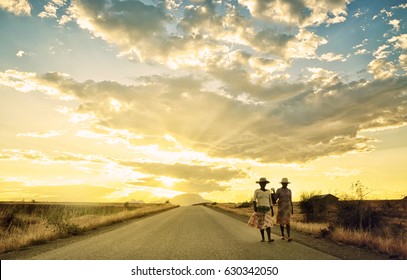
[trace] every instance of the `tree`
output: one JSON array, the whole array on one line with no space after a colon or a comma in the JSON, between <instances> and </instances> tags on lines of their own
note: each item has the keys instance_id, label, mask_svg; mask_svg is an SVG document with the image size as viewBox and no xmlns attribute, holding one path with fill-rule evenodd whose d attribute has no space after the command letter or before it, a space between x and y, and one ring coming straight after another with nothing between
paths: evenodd
<instances>
[{"instance_id":1,"label":"tree","mask_svg":"<svg viewBox=\"0 0 407 280\"><path fill-rule=\"evenodd\" d=\"M380 211L376 211L365 202L365 199L370 192L369 188L364 185L359 181L355 182L357 183L352 183L351 189L354 194L350 196L346 196L346 201L342 201L339 205L336 219L338 224L345 228L356 230L363 230L372 231L379 228L381 225L383 220Z\"/></svg>"}]
</instances>

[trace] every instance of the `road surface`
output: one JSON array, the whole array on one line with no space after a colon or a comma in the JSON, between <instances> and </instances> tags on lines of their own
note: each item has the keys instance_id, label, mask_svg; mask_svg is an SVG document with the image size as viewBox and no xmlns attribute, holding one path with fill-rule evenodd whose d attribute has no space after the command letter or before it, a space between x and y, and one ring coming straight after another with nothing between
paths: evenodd
<instances>
[{"instance_id":1,"label":"road surface","mask_svg":"<svg viewBox=\"0 0 407 280\"><path fill-rule=\"evenodd\" d=\"M335 259L335 257L317 250L295 242L282 241L278 236L272 235L275 240L275 243L260 242L260 235L258 230L250 227L244 223L219 212L203 206L190 206L177 208L135 221L109 231L87 237L58 248L31 256L32 259L47 260L57 259L62 260L68 259L75 260L167 260L256 260L277 259L281 260L308 259L314 260Z\"/></svg>"}]
</instances>

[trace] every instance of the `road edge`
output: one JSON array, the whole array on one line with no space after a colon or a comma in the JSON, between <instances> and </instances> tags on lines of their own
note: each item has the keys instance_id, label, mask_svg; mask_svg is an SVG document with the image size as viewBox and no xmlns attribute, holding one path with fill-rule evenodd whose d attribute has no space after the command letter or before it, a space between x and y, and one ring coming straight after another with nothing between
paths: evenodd
<instances>
[{"instance_id":1,"label":"road edge","mask_svg":"<svg viewBox=\"0 0 407 280\"><path fill-rule=\"evenodd\" d=\"M383 253L370 250L363 248L359 248L351 245L341 244L326 238L318 238L310 234L305 233L293 230L291 230L294 241L303 245L331 255L338 258L342 260L393 260L389 256ZM212 207L205 204L205 207L224 214L245 223L248 221L248 217L227 211L223 209L216 207ZM278 225L274 225L271 229L272 233L279 236L281 235L280 230Z\"/></svg>"},{"instance_id":2,"label":"road edge","mask_svg":"<svg viewBox=\"0 0 407 280\"><path fill-rule=\"evenodd\" d=\"M35 244L20 248L16 250L0 254L0 260L26 260L31 259L37 255L41 254L41 253L60 248L70 244L74 242L80 241L94 236L103 233L108 232L131 223L139 221L161 213L173 210L178 208L179 206L167 209L159 211L146 214L140 217L136 217L113 223L113 224L101 226L97 228L85 231L78 235L65 236L55 240L51 240L41 244Z\"/></svg>"}]
</instances>

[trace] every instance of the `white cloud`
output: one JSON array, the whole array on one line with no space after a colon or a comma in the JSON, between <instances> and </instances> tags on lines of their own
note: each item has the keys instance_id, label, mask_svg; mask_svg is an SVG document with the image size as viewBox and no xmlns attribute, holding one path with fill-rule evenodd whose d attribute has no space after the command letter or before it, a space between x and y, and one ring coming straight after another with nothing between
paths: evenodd
<instances>
[{"instance_id":1,"label":"white cloud","mask_svg":"<svg viewBox=\"0 0 407 280\"><path fill-rule=\"evenodd\" d=\"M398 36L395 36L389 39L388 42L393 44L394 48L396 49L400 49L404 50L407 49L407 34L402 34Z\"/></svg>"},{"instance_id":2,"label":"white cloud","mask_svg":"<svg viewBox=\"0 0 407 280\"><path fill-rule=\"evenodd\" d=\"M390 53L391 52L385 49L387 49L391 46L388 45L382 45L374 52L373 53L374 57L377 59L383 59L387 57Z\"/></svg>"},{"instance_id":3,"label":"white cloud","mask_svg":"<svg viewBox=\"0 0 407 280\"><path fill-rule=\"evenodd\" d=\"M393 26L393 30L398 31L400 30L400 20L394 19L392 20L391 21L390 19L389 24Z\"/></svg>"},{"instance_id":4,"label":"white cloud","mask_svg":"<svg viewBox=\"0 0 407 280\"><path fill-rule=\"evenodd\" d=\"M363 16L364 15L370 11L366 8L363 9L359 8L358 8L353 15L353 17L354 17L358 18Z\"/></svg>"},{"instance_id":5,"label":"white cloud","mask_svg":"<svg viewBox=\"0 0 407 280\"><path fill-rule=\"evenodd\" d=\"M255 0L239 0L240 4L248 8L253 17L272 22L279 22L287 24L296 25L303 27L325 24L333 24L342 22L346 20L347 12L346 8L347 0L337 0L321 1L315 0L293 1L287 1L273 0L269 1Z\"/></svg>"},{"instance_id":6,"label":"white cloud","mask_svg":"<svg viewBox=\"0 0 407 280\"><path fill-rule=\"evenodd\" d=\"M330 52L328 53L323 54L320 56L320 60L329 61L327 62L336 61L346 61L346 57L345 59L342 54L337 54Z\"/></svg>"},{"instance_id":7,"label":"white cloud","mask_svg":"<svg viewBox=\"0 0 407 280\"><path fill-rule=\"evenodd\" d=\"M63 99L69 99L69 94L66 95L60 91L52 85L54 81L59 78L56 76L67 77L67 74L57 73L49 73L49 80L50 84L45 83L45 81L39 81L36 73L30 72L21 72L14 70L8 70L4 72L0 72L0 84L6 85L22 92L28 92L37 90L47 94L48 95L57 97Z\"/></svg>"},{"instance_id":8,"label":"white cloud","mask_svg":"<svg viewBox=\"0 0 407 280\"><path fill-rule=\"evenodd\" d=\"M346 0L319 2L321 1L308 0L295 2L270 1L266 3L262 1L244 1L240 4L251 6L253 19L242 13L240 6L232 3L222 2L221 4L208 1L195 1L190 5L168 11L168 5L179 7L182 2L152 5L147 5L137 1L132 2L128 1L99 1L98 5L85 1L73 1L67 13L59 19L60 25L73 20L82 28L88 30L94 35L103 39L119 48L119 56L135 61L153 62L163 64L172 69L193 68L204 71L213 68L214 64L221 66L218 62L237 50L250 56L251 63L249 69L240 63L240 70L251 71L250 82L263 84L279 78L284 78L289 76L281 72L288 68L293 59L306 58L317 58L316 51L320 46L326 44L328 40L305 28L311 25L329 24L342 21L342 17L346 14ZM281 28L269 28L258 24L269 18L269 10L259 9L265 5L270 5L284 12L284 17L289 15L290 19L280 19L284 22ZM279 64L280 69L276 70L272 75L268 75L264 65L252 61L265 59ZM345 59L339 55L327 54L321 59L331 61ZM306 16L298 7L305 7L311 11L311 15ZM233 61L223 65L229 67L238 65ZM287 22L295 25L289 29L283 27ZM272 21L277 20L273 16Z\"/></svg>"},{"instance_id":9,"label":"white cloud","mask_svg":"<svg viewBox=\"0 0 407 280\"><path fill-rule=\"evenodd\" d=\"M368 66L368 72L372 74L373 75L375 79L379 79L379 80L383 79L387 79L393 77L393 75L397 72L397 68L392 62L387 60L384 58L377 58L369 63Z\"/></svg>"},{"instance_id":10,"label":"white cloud","mask_svg":"<svg viewBox=\"0 0 407 280\"><path fill-rule=\"evenodd\" d=\"M287 43L285 54L287 57L296 58L306 58L308 59L313 58L317 58L315 53L318 48L322 45L329 43L326 39L317 35L313 32L309 31L305 29L301 29L295 37L295 40L292 40Z\"/></svg>"},{"instance_id":11,"label":"white cloud","mask_svg":"<svg viewBox=\"0 0 407 280\"><path fill-rule=\"evenodd\" d=\"M31 6L28 0L1 0L0 3L0 8L19 16L22 15L30 15L31 13Z\"/></svg>"},{"instance_id":12,"label":"white cloud","mask_svg":"<svg viewBox=\"0 0 407 280\"><path fill-rule=\"evenodd\" d=\"M403 4L401 4L397 6L393 6L392 9L407 9L407 3Z\"/></svg>"},{"instance_id":13,"label":"white cloud","mask_svg":"<svg viewBox=\"0 0 407 280\"><path fill-rule=\"evenodd\" d=\"M54 137L62 135L62 132L60 131L50 130L52 131L38 132L34 132L20 133L16 135L19 137L24 137L41 138L47 138Z\"/></svg>"},{"instance_id":14,"label":"white cloud","mask_svg":"<svg viewBox=\"0 0 407 280\"><path fill-rule=\"evenodd\" d=\"M58 16L57 14L58 10L66 4L66 0L53 0L49 2L43 7L44 10L38 14L38 17L43 18L57 18ZM60 24L65 24L67 21L66 16L62 16L64 17L60 19Z\"/></svg>"},{"instance_id":15,"label":"white cloud","mask_svg":"<svg viewBox=\"0 0 407 280\"><path fill-rule=\"evenodd\" d=\"M21 58L22 57L28 54L24 51L20 50L16 53L16 56Z\"/></svg>"},{"instance_id":16,"label":"white cloud","mask_svg":"<svg viewBox=\"0 0 407 280\"><path fill-rule=\"evenodd\" d=\"M407 72L407 54L401 54L399 57L399 61L400 65L405 72Z\"/></svg>"},{"instance_id":17,"label":"white cloud","mask_svg":"<svg viewBox=\"0 0 407 280\"><path fill-rule=\"evenodd\" d=\"M360 174L360 170L352 170L344 168L336 167L324 172L324 174L332 179L337 179L335 178L342 177L355 176Z\"/></svg>"},{"instance_id":18,"label":"white cloud","mask_svg":"<svg viewBox=\"0 0 407 280\"><path fill-rule=\"evenodd\" d=\"M393 100L385 89L385 85L394 91L405 84L405 77L393 77L399 68L394 61L388 60L393 49L405 49L405 35L395 36L374 51L374 58L367 70L376 78L373 82L359 81L345 83L337 72L317 67L306 68L305 77L295 82L288 80L290 67L295 59L312 59L316 66L319 61L346 61L347 57L330 51L317 56L318 49L329 41L308 27L332 24L346 20L347 13L345 0L264 1L242 0L241 5L247 6L251 17L241 11L241 6L223 2L221 9L212 1L194 1L186 8L180 1L154 2L153 6L137 1L72 1L66 14L57 19L62 24L71 20L94 35L118 47L119 55L142 61L163 64L173 69L191 69L189 76L180 70L173 76L151 76L137 80L132 86L110 81L97 82L90 80L80 83L66 74L56 73L40 74L10 70L0 73L0 84L25 92L39 91L58 99L74 99L79 104L77 108L59 107L58 111L70 117L70 122L83 126L76 136L110 140L114 138L106 130L121 130L148 138L149 146L138 139L122 140L135 148L163 152L163 135L171 135L181 147L211 157L223 157L243 159L258 159L265 162L286 162L305 161L325 156L338 155L354 151L371 151L370 139L357 137L358 131L362 128L394 125L402 122L404 113L394 109L395 104L406 101L402 95ZM64 1L48 2L48 16L58 16L57 8L66 5ZM366 53L366 39L354 47L356 55ZM19 136L40 137L41 133L26 133ZM355 111L348 104L364 104ZM399 55L400 66L404 66L405 56ZM181 150L167 144L166 149ZM272 23L273 28L265 27L265 22ZM383 122L375 122L379 117L383 117ZM294 129L281 134L288 127ZM177 10L168 11L169 5ZM388 115L383 108L394 113ZM100 134L107 134L103 139Z\"/></svg>"},{"instance_id":19,"label":"white cloud","mask_svg":"<svg viewBox=\"0 0 407 280\"><path fill-rule=\"evenodd\" d=\"M358 55L366 54L369 52L365 49L359 49L353 54Z\"/></svg>"},{"instance_id":20,"label":"white cloud","mask_svg":"<svg viewBox=\"0 0 407 280\"><path fill-rule=\"evenodd\" d=\"M276 82L268 85L239 84L240 77L229 77L236 82L222 84L225 95L221 95L204 87L205 79L187 76L183 77L152 77L146 82L130 86L112 82L78 82L67 76L53 73L42 75L14 72L11 84L8 75L0 72L0 83L24 91L38 90L47 94L51 90L75 98L80 105L68 114L82 116L92 116L92 120L84 120L88 131L100 131L101 128L127 131L134 135L149 135L148 142L140 138L132 138L131 145L135 147L149 145L159 152L163 149L173 149L181 151L175 144L191 151L201 153L209 157L222 158L250 159L266 162L301 162L332 155L340 155L345 153L370 151L374 148L370 143L371 139L357 136L359 131L374 128L393 127L405 123L406 110L401 104L407 103L407 96L400 93L407 85L407 77L394 78L391 74L395 71L395 66L384 60L377 59L372 62L369 68L376 80L372 82L356 81L345 84L335 72L319 68L310 68L310 76L307 81L291 84L284 82ZM246 99L253 99L258 102L246 102L238 99L241 94L236 94L234 86L242 90L241 85L246 89ZM163 135L171 135L172 142L163 142ZM113 99L121 104L120 110L111 104Z\"/></svg>"}]
</instances>

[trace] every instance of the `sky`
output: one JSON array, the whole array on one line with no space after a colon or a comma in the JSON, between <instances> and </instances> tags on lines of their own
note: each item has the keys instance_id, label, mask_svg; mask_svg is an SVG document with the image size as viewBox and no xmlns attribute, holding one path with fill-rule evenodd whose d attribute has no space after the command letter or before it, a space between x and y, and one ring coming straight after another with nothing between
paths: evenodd
<instances>
[{"instance_id":1,"label":"sky","mask_svg":"<svg viewBox=\"0 0 407 280\"><path fill-rule=\"evenodd\" d=\"M358 182L366 186L366 199L400 199L407 195L407 2L392 0L268 0L188 0L97 0L0 0L0 201L82 201L121 202L135 200L153 202L187 193L196 193L209 200L221 202L240 202L250 200L261 176L270 180L269 188L279 188L281 178L288 177L295 201L305 192L331 193L340 197L353 192L352 186Z\"/></svg>"}]
</instances>

